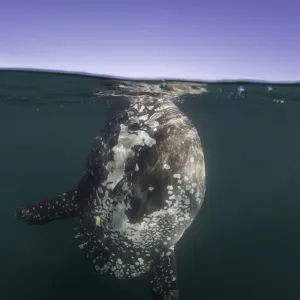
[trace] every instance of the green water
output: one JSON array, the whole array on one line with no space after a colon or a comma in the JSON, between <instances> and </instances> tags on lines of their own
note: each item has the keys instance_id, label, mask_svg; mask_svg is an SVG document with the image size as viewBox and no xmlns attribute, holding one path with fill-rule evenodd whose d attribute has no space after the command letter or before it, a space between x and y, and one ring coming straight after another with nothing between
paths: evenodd
<instances>
[{"instance_id":1,"label":"green water","mask_svg":"<svg viewBox=\"0 0 300 300\"><path fill-rule=\"evenodd\" d=\"M250 83L216 83L206 85L207 92L200 95L183 97L185 103L178 104L194 123L199 131L204 146L207 168L207 191L203 209L176 247L181 300L195 299L208 300L228 299L233 300L300 299L300 293L300 134L300 86ZM47 198L74 187L79 179L94 136L103 125L106 118L122 104L118 103L107 104L111 99L107 96L98 99L93 93L111 86L110 80L93 77L32 72L1 71L0 76L0 186L1 190L0 213L0 233L1 299L44 299L93 299L151 300L146 275L133 280L122 281L95 274L93 267L75 245L72 220L54 222L40 227L29 226L15 220L12 209L22 204ZM242 85L245 91L237 91Z\"/></svg>"}]
</instances>

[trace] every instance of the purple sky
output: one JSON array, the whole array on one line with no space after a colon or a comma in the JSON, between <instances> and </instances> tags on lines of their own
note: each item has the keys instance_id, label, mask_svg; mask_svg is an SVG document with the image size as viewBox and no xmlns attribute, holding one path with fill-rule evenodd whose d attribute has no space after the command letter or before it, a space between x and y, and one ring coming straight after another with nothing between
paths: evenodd
<instances>
[{"instance_id":1,"label":"purple sky","mask_svg":"<svg viewBox=\"0 0 300 300\"><path fill-rule=\"evenodd\" d=\"M72 0L0 0L0 68L37 68L87 72L108 75L131 77L173 77L185 79L240 79L245 78L278 81L300 80L300 0L185 0L181 1L175 0L148 1L144 0L88 0L84 1Z\"/></svg>"}]
</instances>

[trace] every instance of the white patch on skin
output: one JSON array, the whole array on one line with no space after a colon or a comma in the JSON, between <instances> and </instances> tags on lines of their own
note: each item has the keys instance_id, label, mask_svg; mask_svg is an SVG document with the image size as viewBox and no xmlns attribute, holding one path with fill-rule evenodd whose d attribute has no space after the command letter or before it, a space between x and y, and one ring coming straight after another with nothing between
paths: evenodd
<instances>
[{"instance_id":1,"label":"white patch on skin","mask_svg":"<svg viewBox=\"0 0 300 300\"><path fill-rule=\"evenodd\" d=\"M100 272L104 273L110 268L111 264L112 263L108 262L102 267L104 268L100 268Z\"/></svg>"},{"instance_id":2,"label":"white patch on skin","mask_svg":"<svg viewBox=\"0 0 300 300\"><path fill-rule=\"evenodd\" d=\"M85 245L87 245L88 242L84 242L84 243L78 245L79 250L80 249L83 249Z\"/></svg>"},{"instance_id":3,"label":"white patch on skin","mask_svg":"<svg viewBox=\"0 0 300 300\"><path fill-rule=\"evenodd\" d=\"M151 186L147 189L149 189L149 191L153 191L154 189L155 188Z\"/></svg>"},{"instance_id":4,"label":"white patch on skin","mask_svg":"<svg viewBox=\"0 0 300 300\"><path fill-rule=\"evenodd\" d=\"M135 169L136 172L139 171L139 168L138 164L136 164Z\"/></svg>"},{"instance_id":5,"label":"white patch on skin","mask_svg":"<svg viewBox=\"0 0 300 300\"><path fill-rule=\"evenodd\" d=\"M187 206L188 205L190 204L190 199L188 198L186 198L184 202Z\"/></svg>"},{"instance_id":6,"label":"white patch on skin","mask_svg":"<svg viewBox=\"0 0 300 300\"><path fill-rule=\"evenodd\" d=\"M150 115L146 114L144 115L139 117L138 119L142 121L147 121L149 116Z\"/></svg>"},{"instance_id":7,"label":"white patch on skin","mask_svg":"<svg viewBox=\"0 0 300 300\"><path fill-rule=\"evenodd\" d=\"M128 223L128 218L125 213L125 212L129 207L130 209L130 205L125 205L124 201L120 201L115 207L114 211L113 211L111 219L111 223L115 229L121 232L127 230L125 229L126 223L125 225L126 220Z\"/></svg>"},{"instance_id":8,"label":"white patch on skin","mask_svg":"<svg viewBox=\"0 0 300 300\"><path fill-rule=\"evenodd\" d=\"M164 164L163 168L166 169L170 169L170 166L168 164Z\"/></svg>"},{"instance_id":9,"label":"white patch on skin","mask_svg":"<svg viewBox=\"0 0 300 300\"><path fill-rule=\"evenodd\" d=\"M149 120L156 120L162 116L163 114L163 112L158 112L160 113L157 112L152 115L151 116Z\"/></svg>"},{"instance_id":10,"label":"white patch on skin","mask_svg":"<svg viewBox=\"0 0 300 300\"><path fill-rule=\"evenodd\" d=\"M140 113L143 112L143 111L145 107L146 106L142 105L139 111Z\"/></svg>"},{"instance_id":11,"label":"white patch on skin","mask_svg":"<svg viewBox=\"0 0 300 300\"><path fill-rule=\"evenodd\" d=\"M123 191L127 191L129 187L128 188L128 183L126 182L122 185L122 189Z\"/></svg>"},{"instance_id":12,"label":"white patch on skin","mask_svg":"<svg viewBox=\"0 0 300 300\"><path fill-rule=\"evenodd\" d=\"M191 185L186 185L185 189L187 190L187 191L191 189Z\"/></svg>"},{"instance_id":13,"label":"white patch on skin","mask_svg":"<svg viewBox=\"0 0 300 300\"><path fill-rule=\"evenodd\" d=\"M156 144L156 141L147 134L147 132L140 130L135 131L135 134L130 133L125 125L121 124L120 126L121 128L120 133L118 139L118 143L111 149L114 153L114 159L107 164L106 168L109 172L106 180L102 183L104 186L107 185L107 188L112 190L121 179L122 179L125 174L125 163L128 158L134 157L134 153L132 149L135 145L143 146L144 144L150 147ZM106 184L111 183L108 185Z\"/></svg>"},{"instance_id":14,"label":"white patch on skin","mask_svg":"<svg viewBox=\"0 0 300 300\"><path fill-rule=\"evenodd\" d=\"M156 129L157 126L158 128L159 124L158 122L154 120L155 121L148 122L148 121L144 123L148 123L146 124L151 128Z\"/></svg>"},{"instance_id":15,"label":"white patch on skin","mask_svg":"<svg viewBox=\"0 0 300 300\"><path fill-rule=\"evenodd\" d=\"M185 218L185 220L190 220L190 216L187 212L184 216Z\"/></svg>"},{"instance_id":16,"label":"white patch on skin","mask_svg":"<svg viewBox=\"0 0 300 300\"><path fill-rule=\"evenodd\" d=\"M169 185L167 187L168 190L173 190L173 186Z\"/></svg>"},{"instance_id":17,"label":"white patch on skin","mask_svg":"<svg viewBox=\"0 0 300 300\"><path fill-rule=\"evenodd\" d=\"M194 157L191 157L190 160L191 163L195 162L194 161Z\"/></svg>"},{"instance_id":18,"label":"white patch on skin","mask_svg":"<svg viewBox=\"0 0 300 300\"><path fill-rule=\"evenodd\" d=\"M180 179L181 175L179 174L174 174L173 177L179 179Z\"/></svg>"},{"instance_id":19,"label":"white patch on skin","mask_svg":"<svg viewBox=\"0 0 300 300\"><path fill-rule=\"evenodd\" d=\"M157 112L152 115L150 117L145 123L146 124L151 128L155 128L159 126L159 122L157 121L155 121L163 115L162 113L157 113Z\"/></svg>"},{"instance_id":20,"label":"white patch on skin","mask_svg":"<svg viewBox=\"0 0 300 300\"><path fill-rule=\"evenodd\" d=\"M140 264L144 264L144 260L142 258L138 258L138 260Z\"/></svg>"}]
</instances>

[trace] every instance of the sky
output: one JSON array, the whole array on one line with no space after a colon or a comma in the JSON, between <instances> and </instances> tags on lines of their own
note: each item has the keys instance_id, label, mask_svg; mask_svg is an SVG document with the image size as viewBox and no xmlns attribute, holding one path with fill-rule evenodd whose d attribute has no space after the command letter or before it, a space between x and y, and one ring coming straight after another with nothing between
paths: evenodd
<instances>
[{"instance_id":1,"label":"sky","mask_svg":"<svg viewBox=\"0 0 300 300\"><path fill-rule=\"evenodd\" d=\"M151 0L80 0L0 0L0 68L27 68L82 72L133 78L173 78L203 80L226 80L249 79L275 81L300 81L300 0L180 0Z\"/></svg>"}]
</instances>

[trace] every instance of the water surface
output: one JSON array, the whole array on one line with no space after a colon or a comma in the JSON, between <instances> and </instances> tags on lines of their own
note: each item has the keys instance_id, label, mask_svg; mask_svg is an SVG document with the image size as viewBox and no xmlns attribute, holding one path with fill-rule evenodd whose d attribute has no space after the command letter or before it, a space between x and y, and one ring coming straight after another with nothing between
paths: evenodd
<instances>
[{"instance_id":1,"label":"water surface","mask_svg":"<svg viewBox=\"0 0 300 300\"><path fill-rule=\"evenodd\" d=\"M181 300L195 299L210 300L228 299L233 300L300 299L300 220L299 216L300 208L300 86L238 82L203 84L204 92L198 95L182 95L176 102L197 127L203 143L207 167L207 192L202 210L176 247ZM95 274L93 265L86 261L82 252L77 249L73 235L73 220L59 221L38 227L32 227L17 221L13 215L13 209L22 204L47 198L74 187L80 178L93 138L109 116L123 106L122 89L117 88L122 82L105 78L53 73L0 71L0 134L1 138L0 157L0 185L1 189L0 220L1 247L0 252L1 278L1 299L44 299L93 299L151 300L146 275L126 282Z\"/></svg>"}]
</instances>

